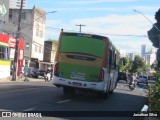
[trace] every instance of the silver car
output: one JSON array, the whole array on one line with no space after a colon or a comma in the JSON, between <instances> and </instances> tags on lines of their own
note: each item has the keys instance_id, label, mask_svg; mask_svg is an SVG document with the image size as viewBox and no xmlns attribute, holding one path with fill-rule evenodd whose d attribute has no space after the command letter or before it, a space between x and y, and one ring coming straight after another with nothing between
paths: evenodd
<instances>
[{"instance_id":1,"label":"silver car","mask_svg":"<svg viewBox=\"0 0 160 120\"><path fill-rule=\"evenodd\" d=\"M143 83L147 85L148 85L148 76L144 75L141 75L138 77L137 84L142 83Z\"/></svg>"}]
</instances>

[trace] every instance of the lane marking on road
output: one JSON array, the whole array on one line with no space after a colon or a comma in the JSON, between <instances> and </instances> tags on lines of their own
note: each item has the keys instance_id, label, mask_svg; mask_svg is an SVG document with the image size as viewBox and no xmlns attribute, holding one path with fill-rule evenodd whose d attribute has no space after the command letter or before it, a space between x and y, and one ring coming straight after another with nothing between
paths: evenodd
<instances>
[{"instance_id":1,"label":"lane marking on road","mask_svg":"<svg viewBox=\"0 0 160 120\"><path fill-rule=\"evenodd\" d=\"M36 108L30 108L26 109L21 111L31 111L35 109Z\"/></svg>"},{"instance_id":2,"label":"lane marking on road","mask_svg":"<svg viewBox=\"0 0 160 120\"><path fill-rule=\"evenodd\" d=\"M62 103L72 101L70 99L68 100L59 101L56 103Z\"/></svg>"}]
</instances>

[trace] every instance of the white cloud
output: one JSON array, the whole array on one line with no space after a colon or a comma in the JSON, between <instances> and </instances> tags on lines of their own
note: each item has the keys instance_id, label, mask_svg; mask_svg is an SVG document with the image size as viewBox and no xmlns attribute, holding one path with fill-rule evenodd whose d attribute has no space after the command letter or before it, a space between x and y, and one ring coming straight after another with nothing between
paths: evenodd
<instances>
[{"instance_id":1,"label":"white cloud","mask_svg":"<svg viewBox=\"0 0 160 120\"><path fill-rule=\"evenodd\" d=\"M147 31L152 27L151 23L150 23L142 16L138 14L136 15L111 15L103 17L88 18L82 19L76 19L72 20L69 24L62 25L63 27L67 29L68 27L70 30L74 30L78 32L79 28L76 26L74 25L79 24L83 24L87 26L83 27L82 28L82 32L91 33L107 36L112 40L115 45L121 49L123 49L129 51L136 51L136 52L140 50L141 44L145 44L144 43L150 46L152 45L148 38L142 36L145 35L147 36ZM152 16L147 15L148 18L154 21ZM129 36L129 35L133 35L134 36Z\"/></svg>"},{"instance_id":2,"label":"white cloud","mask_svg":"<svg viewBox=\"0 0 160 120\"><path fill-rule=\"evenodd\" d=\"M152 24L147 21L143 16L139 15L108 15L110 16L100 17L91 18L79 19L75 19L71 21L70 25L79 24L83 24L87 26L82 28L84 29L85 32L102 33L111 34L128 35L146 35L147 30L149 30L152 26ZM152 16L148 16L151 20L153 19Z\"/></svg>"},{"instance_id":3,"label":"white cloud","mask_svg":"<svg viewBox=\"0 0 160 120\"><path fill-rule=\"evenodd\" d=\"M73 0L75 1L71 1L67 2L69 1L65 2L61 2L63 3L76 4L93 4L100 3L113 2L117 2L115 3L120 2L129 2L138 1L136 0L76 0L78 1Z\"/></svg>"},{"instance_id":4,"label":"white cloud","mask_svg":"<svg viewBox=\"0 0 160 120\"><path fill-rule=\"evenodd\" d=\"M110 36L109 37L118 48L129 51L136 51L140 52L141 43L142 44L146 44L150 46L153 44L147 39L149 38L145 37L135 37L137 36L141 36L146 35L147 37L147 31L152 28L152 24L141 14L132 11L132 8L140 11L144 13L147 18L155 23L154 14L151 15L147 12L152 10L152 12L154 8L156 12L157 7L139 6L132 6L130 7L122 8L122 11L129 11L130 9L130 14L127 15L109 14L106 16L91 17L90 19L89 17L83 18L71 19L69 22L67 21L60 20L49 23L48 25L53 25L54 27L58 26L59 30L53 30L49 33L50 35L54 34L54 39L56 35L57 40L60 32L60 29L63 28L67 31L79 31L79 28L74 25L78 24L83 24L87 26L83 27L82 28L82 32L98 34L106 36ZM117 8L100 8L96 7L98 8L64 8L60 10L108 10L112 11L111 10L116 12ZM132 36L126 36L128 35L134 35ZM122 35L123 36L118 36L118 35Z\"/></svg>"}]
</instances>

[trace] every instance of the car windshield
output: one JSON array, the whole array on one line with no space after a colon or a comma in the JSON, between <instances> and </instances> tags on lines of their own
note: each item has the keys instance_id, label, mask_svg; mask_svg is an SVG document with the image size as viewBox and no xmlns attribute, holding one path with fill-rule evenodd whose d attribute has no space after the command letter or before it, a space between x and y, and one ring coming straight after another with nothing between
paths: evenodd
<instances>
[{"instance_id":1,"label":"car windshield","mask_svg":"<svg viewBox=\"0 0 160 120\"><path fill-rule=\"evenodd\" d=\"M147 76L143 76L143 78L147 78Z\"/></svg>"}]
</instances>

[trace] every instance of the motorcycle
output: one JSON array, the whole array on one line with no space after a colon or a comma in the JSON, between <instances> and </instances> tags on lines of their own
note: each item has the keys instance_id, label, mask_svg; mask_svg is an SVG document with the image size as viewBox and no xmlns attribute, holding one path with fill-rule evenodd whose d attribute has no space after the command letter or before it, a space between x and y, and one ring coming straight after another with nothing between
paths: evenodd
<instances>
[{"instance_id":1,"label":"motorcycle","mask_svg":"<svg viewBox=\"0 0 160 120\"><path fill-rule=\"evenodd\" d=\"M129 88L131 91L135 89L136 85L136 82L134 81L129 84Z\"/></svg>"},{"instance_id":2,"label":"motorcycle","mask_svg":"<svg viewBox=\"0 0 160 120\"><path fill-rule=\"evenodd\" d=\"M51 79L51 72L47 72L49 73L46 73L44 77L45 81L45 82L49 82Z\"/></svg>"}]
</instances>

